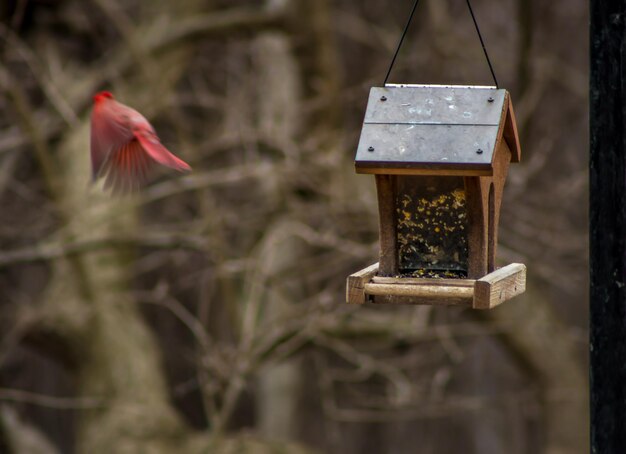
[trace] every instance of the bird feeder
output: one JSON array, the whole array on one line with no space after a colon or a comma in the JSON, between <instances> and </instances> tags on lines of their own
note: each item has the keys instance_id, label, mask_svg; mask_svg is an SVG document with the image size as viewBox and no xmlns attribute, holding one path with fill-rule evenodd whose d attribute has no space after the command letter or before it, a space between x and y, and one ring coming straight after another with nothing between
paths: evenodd
<instances>
[{"instance_id":1,"label":"bird feeder","mask_svg":"<svg viewBox=\"0 0 626 454\"><path fill-rule=\"evenodd\" d=\"M512 104L508 92L494 87L415 85L388 85L371 89L364 122L355 160L356 173L375 175L378 199L380 248L379 262L350 276L347 282L347 302L359 304L363 303L460 305L480 309L491 308L525 291L526 267L522 264L512 264L496 269L496 255L500 207L509 164L520 160L520 146Z\"/></svg>"}]
</instances>

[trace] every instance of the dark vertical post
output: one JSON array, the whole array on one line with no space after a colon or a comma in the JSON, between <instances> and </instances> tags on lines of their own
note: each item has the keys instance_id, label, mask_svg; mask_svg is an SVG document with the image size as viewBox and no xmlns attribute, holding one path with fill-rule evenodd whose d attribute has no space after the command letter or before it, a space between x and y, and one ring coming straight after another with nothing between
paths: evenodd
<instances>
[{"instance_id":1,"label":"dark vertical post","mask_svg":"<svg viewBox=\"0 0 626 454\"><path fill-rule=\"evenodd\" d=\"M626 453L626 187L626 2L622 0L591 0L590 7L590 198L590 337L591 435L592 453Z\"/></svg>"}]
</instances>

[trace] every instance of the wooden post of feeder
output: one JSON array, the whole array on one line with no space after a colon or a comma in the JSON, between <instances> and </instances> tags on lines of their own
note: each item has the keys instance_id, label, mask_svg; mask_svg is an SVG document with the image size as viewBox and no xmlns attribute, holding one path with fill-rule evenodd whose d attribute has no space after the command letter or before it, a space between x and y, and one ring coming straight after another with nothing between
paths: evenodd
<instances>
[{"instance_id":1,"label":"wooden post of feeder","mask_svg":"<svg viewBox=\"0 0 626 454\"><path fill-rule=\"evenodd\" d=\"M378 197L379 215L379 232L380 254L378 274L381 276L394 276L398 274L399 268L397 249L397 232L396 228L397 218L396 207L397 177L394 175L376 175L376 184Z\"/></svg>"}]
</instances>

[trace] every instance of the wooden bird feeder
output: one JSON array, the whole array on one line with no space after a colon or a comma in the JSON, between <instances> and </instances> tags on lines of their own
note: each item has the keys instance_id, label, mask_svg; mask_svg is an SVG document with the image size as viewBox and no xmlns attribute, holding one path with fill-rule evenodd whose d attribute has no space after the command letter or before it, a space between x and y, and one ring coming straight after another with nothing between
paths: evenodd
<instances>
[{"instance_id":1,"label":"wooden bird feeder","mask_svg":"<svg viewBox=\"0 0 626 454\"><path fill-rule=\"evenodd\" d=\"M349 276L347 283L347 302L359 304L369 301L377 303L459 305L480 309L491 308L525 291L526 267L522 264L511 264L497 270L496 257L498 224L503 190L510 162L520 162L520 147L514 113L508 91L493 87L414 85L385 85L371 90L355 161L356 173L375 174L377 188L380 226L380 262Z\"/></svg>"}]
</instances>

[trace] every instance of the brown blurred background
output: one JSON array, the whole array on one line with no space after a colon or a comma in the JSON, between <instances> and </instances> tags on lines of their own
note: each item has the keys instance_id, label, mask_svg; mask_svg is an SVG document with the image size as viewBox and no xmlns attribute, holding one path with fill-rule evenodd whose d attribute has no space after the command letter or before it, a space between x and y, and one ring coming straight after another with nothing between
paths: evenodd
<instances>
[{"instance_id":1,"label":"brown blurred background","mask_svg":"<svg viewBox=\"0 0 626 454\"><path fill-rule=\"evenodd\" d=\"M473 0L473 6L502 88L511 91L521 137L523 163L511 167L501 219L499 256L503 263L518 261L528 265L527 293L488 313L429 307L347 307L344 301L345 277L377 260L377 207L373 177L355 175L352 162L370 86L380 85L413 2L374 0L2 0L0 16L0 453L294 453L588 453L587 352L587 3L580 0ZM89 114L92 94L101 89L111 90L119 100L140 110L152 121L165 144L195 168L188 177L163 173L140 196L118 199L89 186ZM463 0L422 1L389 82L491 85L491 77Z\"/></svg>"}]
</instances>

